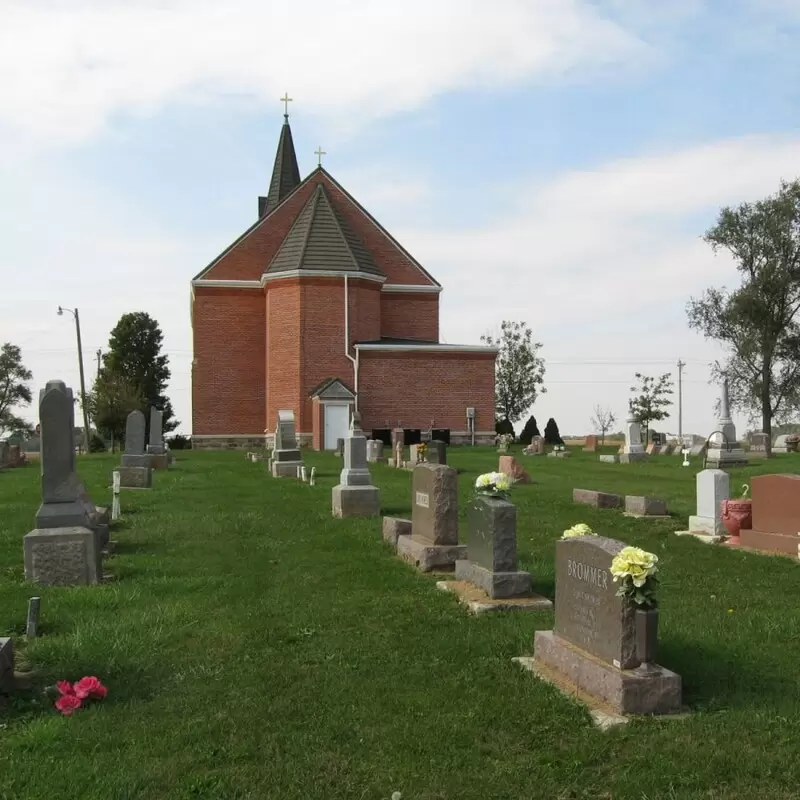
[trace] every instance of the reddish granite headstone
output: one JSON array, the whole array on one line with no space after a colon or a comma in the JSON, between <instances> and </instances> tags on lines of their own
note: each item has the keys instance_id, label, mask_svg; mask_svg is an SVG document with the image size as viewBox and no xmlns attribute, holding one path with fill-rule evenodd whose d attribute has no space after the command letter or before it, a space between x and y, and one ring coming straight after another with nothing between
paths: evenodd
<instances>
[{"instance_id":1,"label":"reddish granite headstone","mask_svg":"<svg viewBox=\"0 0 800 800\"><path fill-rule=\"evenodd\" d=\"M526 471L513 456L500 456L499 461L498 472L502 473L508 476L513 482L523 484L529 484L531 480L530 476Z\"/></svg>"},{"instance_id":2,"label":"reddish granite headstone","mask_svg":"<svg viewBox=\"0 0 800 800\"><path fill-rule=\"evenodd\" d=\"M741 530L741 545L750 548L784 553L797 556L800 552L800 474L773 474L753 477L750 482L752 501L752 530Z\"/></svg>"},{"instance_id":3,"label":"reddish granite headstone","mask_svg":"<svg viewBox=\"0 0 800 800\"><path fill-rule=\"evenodd\" d=\"M598 436L594 435L587 436L585 441L584 452L596 452L597 447L598 443Z\"/></svg>"}]
</instances>

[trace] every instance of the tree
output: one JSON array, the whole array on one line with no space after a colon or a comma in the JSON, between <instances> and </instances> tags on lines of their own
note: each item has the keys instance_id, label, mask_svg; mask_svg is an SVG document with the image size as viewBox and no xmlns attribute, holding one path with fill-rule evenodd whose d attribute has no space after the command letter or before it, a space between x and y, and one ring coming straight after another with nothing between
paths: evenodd
<instances>
[{"instance_id":1,"label":"tree","mask_svg":"<svg viewBox=\"0 0 800 800\"><path fill-rule=\"evenodd\" d=\"M102 370L127 380L137 388L142 398L144 411L151 406L163 409L163 429L165 433L174 430L180 423L172 419L173 411L170 401L164 394L170 375L167 356L161 354L163 335L157 321L144 312L135 312L122 315L110 336L108 351L103 357L103 366Z\"/></svg>"},{"instance_id":2,"label":"tree","mask_svg":"<svg viewBox=\"0 0 800 800\"><path fill-rule=\"evenodd\" d=\"M144 410L146 404L141 391L136 383L120 374L103 367L95 381L92 391L87 397L88 411L98 431L111 440L112 452L114 448L114 442L124 440L127 417L132 410Z\"/></svg>"},{"instance_id":3,"label":"tree","mask_svg":"<svg viewBox=\"0 0 800 800\"><path fill-rule=\"evenodd\" d=\"M510 435L515 437L515 433L513 425L508 419L502 419L496 418L496 423L495 427L496 435Z\"/></svg>"},{"instance_id":4,"label":"tree","mask_svg":"<svg viewBox=\"0 0 800 800\"><path fill-rule=\"evenodd\" d=\"M726 251L732 256L743 282L736 290L709 288L700 299L692 298L687 307L689 325L708 338L720 342L728 351L726 361L712 365L712 378L718 381L728 378L731 406L745 412L753 419L760 415L762 431L767 435L767 455L771 455L772 421L787 421L800 406L800 326L796 320L800 307L800 179L790 183L782 181L777 193L757 202L722 208L715 225L706 232L704 239L716 253Z\"/></svg>"},{"instance_id":5,"label":"tree","mask_svg":"<svg viewBox=\"0 0 800 800\"><path fill-rule=\"evenodd\" d=\"M546 443L552 445L563 445L564 443L562 438L561 438L558 426L554 419L555 418L550 418L545 426L544 437Z\"/></svg>"},{"instance_id":6,"label":"tree","mask_svg":"<svg viewBox=\"0 0 800 800\"><path fill-rule=\"evenodd\" d=\"M538 395L547 392L542 386L545 370L544 360L538 356L538 351L543 345L532 341L532 330L523 322L514 322L503 320L499 336L488 334L481 336L481 341L489 346L499 348L496 363L496 410L499 417L516 423L534 403Z\"/></svg>"},{"instance_id":7,"label":"tree","mask_svg":"<svg viewBox=\"0 0 800 800\"><path fill-rule=\"evenodd\" d=\"M521 433L519 439L519 443L525 446L531 445L533 437L541 435L535 418L534 416L530 416Z\"/></svg>"},{"instance_id":8,"label":"tree","mask_svg":"<svg viewBox=\"0 0 800 800\"><path fill-rule=\"evenodd\" d=\"M612 427L616 421L616 415L608 408L604 408L597 404L594 409L594 415L591 420L592 425L601 435L601 445L604 445L605 435Z\"/></svg>"},{"instance_id":9,"label":"tree","mask_svg":"<svg viewBox=\"0 0 800 800\"><path fill-rule=\"evenodd\" d=\"M658 377L646 376L638 372L634 375L639 381L639 385L631 387L631 391L638 394L629 402L631 414L634 420L645 427L644 441L648 441L650 422L664 420L669 416L668 407L672 405L670 397L673 393L671 373L665 373Z\"/></svg>"},{"instance_id":10,"label":"tree","mask_svg":"<svg viewBox=\"0 0 800 800\"><path fill-rule=\"evenodd\" d=\"M7 342L0 348L0 434L22 434L29 435L33 429L32 425L13 413L15 407L30 404L32 400L32 393L26 382L32 380L32 373L23 365L21 349L17 346Z\"/></svg>"}]
</instances>

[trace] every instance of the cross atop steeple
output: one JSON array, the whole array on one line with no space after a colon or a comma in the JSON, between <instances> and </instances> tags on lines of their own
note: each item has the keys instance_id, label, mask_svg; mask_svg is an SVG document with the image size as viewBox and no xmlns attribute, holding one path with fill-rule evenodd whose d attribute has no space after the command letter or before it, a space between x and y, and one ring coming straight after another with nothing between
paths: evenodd
<instances>
[{"instance_id":1,"label":"cross atop steeple","mask_svg":"<svg viewBox=\"0 0 800 800\"><path fill-rule=\"evenodd\" d=\"M319 146L315 153L318 157L318 166L322 167L322 156L327 155L327 152L322 150L321 146Z\"/></svg>"},{"instance_id":2,"label":"cross atop steeple","mask_svg":"<svg viewBox=\"0 0 800 800\"><path fill-rule=\"evenodd\" d=\"M288 96L288 92L287 91L283 97L279 99L283 102L285 107L284 114L285 119L288 123L289 112L288 114L288 106L289 102L293 102L293 99Z\"/></svg>"}]
</instances>

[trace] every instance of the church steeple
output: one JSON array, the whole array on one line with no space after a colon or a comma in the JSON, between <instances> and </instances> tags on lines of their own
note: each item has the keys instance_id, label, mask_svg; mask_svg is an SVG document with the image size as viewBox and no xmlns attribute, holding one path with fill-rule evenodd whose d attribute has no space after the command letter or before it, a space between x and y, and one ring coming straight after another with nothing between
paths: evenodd
<instances>
[{"instance_id":1,"label":"church steeple","mask_svg":"<svg viewBox=\"0 0 800 800\"><path fill-rule=\"evenodd\" d=\"M300 183L300 175L291 130L289 123L288 104L291 100L287 94L281 99L285 105L284 120L277 149L269 191L267 197L259 197L259 218L271 211L281 203Z\"/></svg>"}]
</instances>

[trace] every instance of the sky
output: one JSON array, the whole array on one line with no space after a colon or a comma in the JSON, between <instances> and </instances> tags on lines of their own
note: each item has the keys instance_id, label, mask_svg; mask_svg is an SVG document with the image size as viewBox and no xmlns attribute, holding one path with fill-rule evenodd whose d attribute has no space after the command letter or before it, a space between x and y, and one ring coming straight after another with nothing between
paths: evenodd
<instances>
[{"instance_id":1,"label":"sky","mask_svg":"<svg viewBox=\"0 0 800 800\"><path fill-rule=\"evenodd\" d=\"M0 340L20 345L36 391L50 379L61 378L78 390L78 363L73 317L56 315L58 305L79 309L88 384L114 324L125 312L146 311L160 322L173 376L168 389L183 433L191 433L191 367L190 280L257 218L257 195L266 195L284 108L279 98L288 90L293 134L303 177L316 166L316 147L325 149L324 166L441 282L441 337L448 343L476 344L505 319L527 322L543 349L546 392L532 408L540 424L553 415L563 434L590 433L594 406L610 407L622 424L635 373L673 373L683 359L683 432L711 433L719 388L709 384L709 365L724 353L686 325L686 303L709 286L737 286L736 266L701 240L723 206L761 199L800 174L800 0L445 0L380 3L355 0L0 0ZM677 412L657 428L677 432Z\"/></svg>"}]
</instances>

